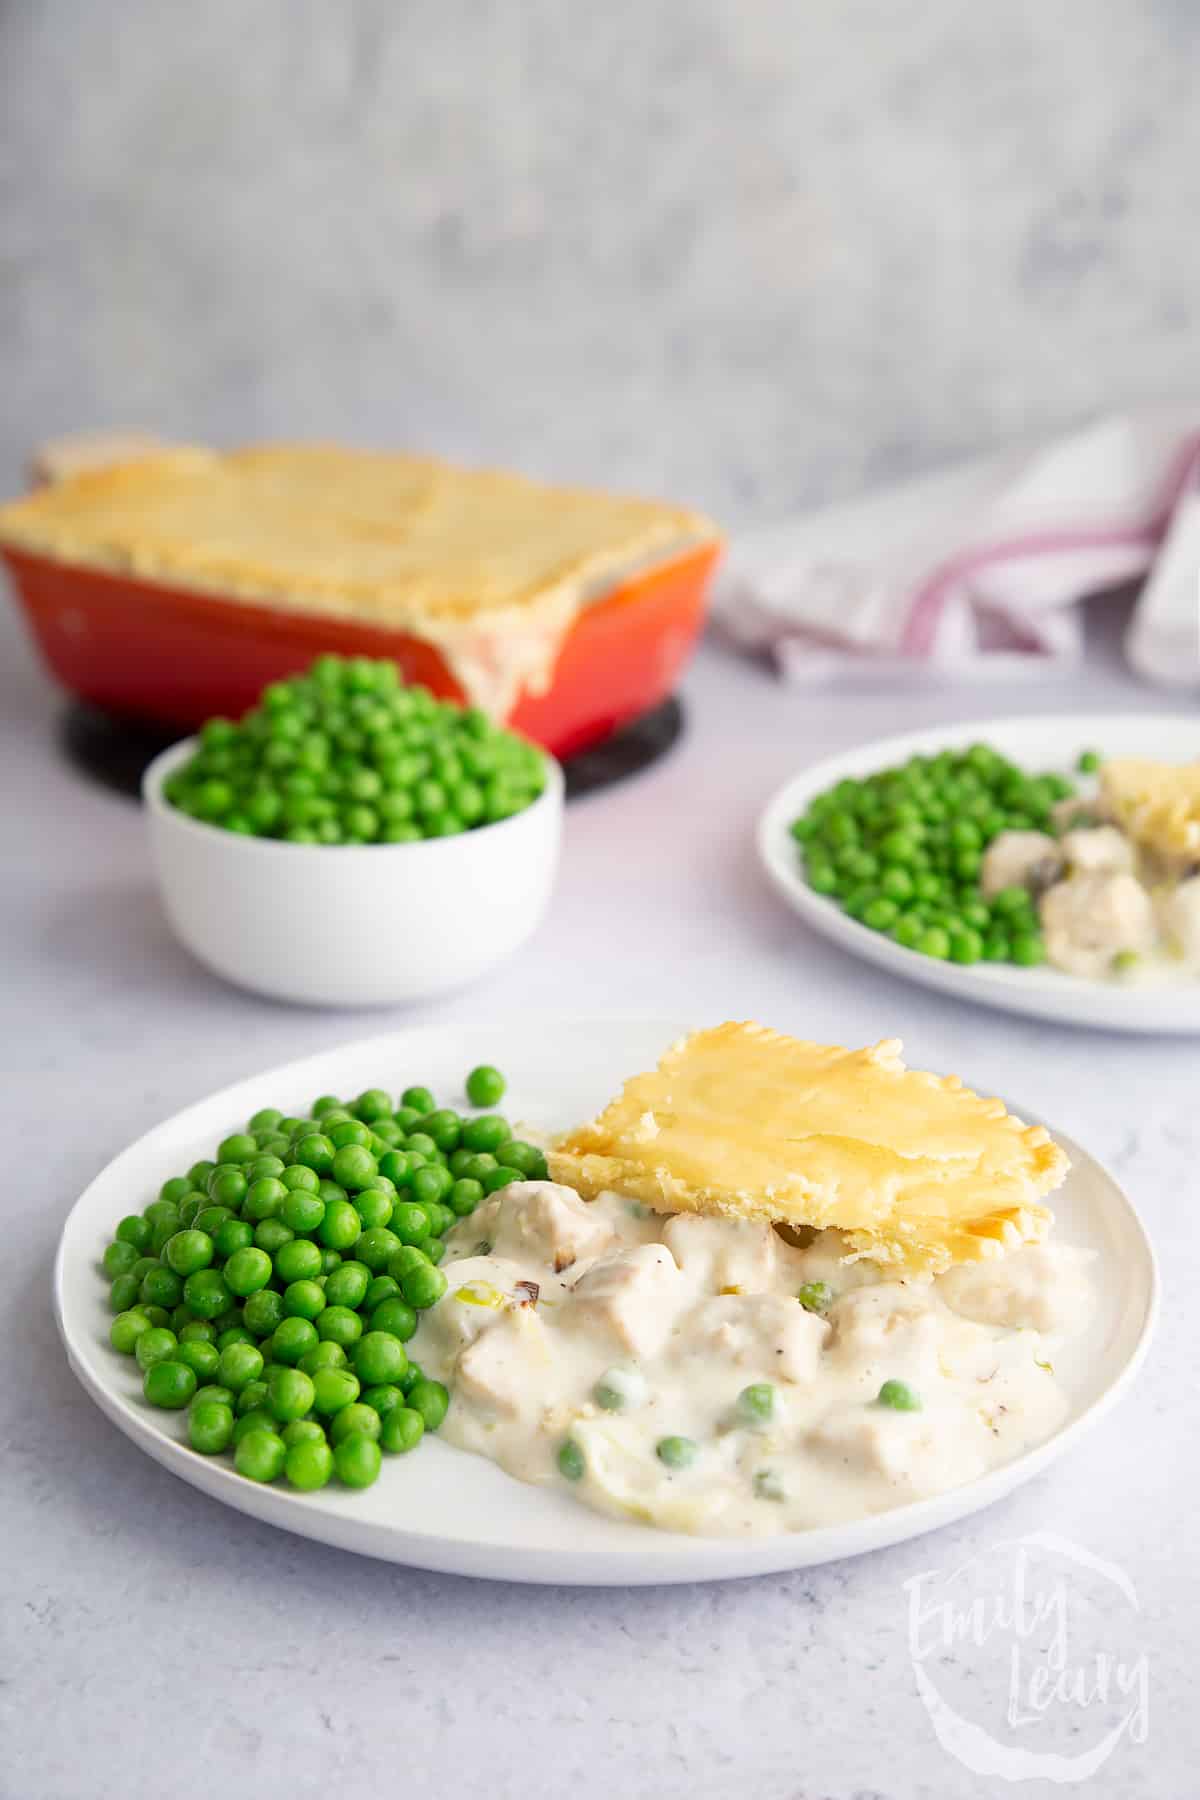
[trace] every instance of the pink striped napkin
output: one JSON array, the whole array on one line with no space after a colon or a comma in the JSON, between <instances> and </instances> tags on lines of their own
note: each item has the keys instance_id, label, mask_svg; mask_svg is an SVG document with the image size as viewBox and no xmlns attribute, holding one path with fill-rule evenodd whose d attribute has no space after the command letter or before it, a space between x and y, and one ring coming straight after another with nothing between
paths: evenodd
<instances>
[{"instance_id":1,"label":"pink striped napkin","mask_svg":"<svg viewBox=\"0 0 1200 1800\"><path fill-rule=\"evenodd\" d=\"M1047 446L1011 453L835 508L735 544L714 610L719 627L742 648L771 652L785 678L802 684L846 676L983 678L1056 671L1083 652L1080 601L1105 589L1145 578L1125 644L1131 663L1150 680L1200 687L1200 410L1186 414L1166 411L1107 419Z\"/></svg>"}]
</instances>

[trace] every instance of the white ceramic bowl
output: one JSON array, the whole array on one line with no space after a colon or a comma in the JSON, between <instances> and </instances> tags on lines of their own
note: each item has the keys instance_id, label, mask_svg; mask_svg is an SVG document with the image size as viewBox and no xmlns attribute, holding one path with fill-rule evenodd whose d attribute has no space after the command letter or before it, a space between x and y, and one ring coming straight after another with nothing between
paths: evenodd
<instances>
[{"instance_id":1,"label":"white ceramic bowl","mask_svg":"<svg viewBox=\"0 0 1200 1800\"><path fill-rule=\"evenodd\" d=\"M142 781L153 854L167 916L181 941L205 965L237 985L289 1001L331 1006L380 1005L413 1001L462 986L496 965L529 939L547 908L558 861L562 828L563 778L558 763L547 757L547 788L532 806L508 819L450 837L393 845L313 846L242 836L196 821L167 803L163 783L198 747L194 737L175 745L151 762Z\"/></svg>"}]
</instances>

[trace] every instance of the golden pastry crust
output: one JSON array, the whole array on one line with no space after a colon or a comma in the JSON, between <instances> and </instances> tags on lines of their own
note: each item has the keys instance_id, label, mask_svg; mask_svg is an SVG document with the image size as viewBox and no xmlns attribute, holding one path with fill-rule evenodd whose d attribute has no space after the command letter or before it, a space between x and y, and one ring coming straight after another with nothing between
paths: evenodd
<instances>
[{"instance_id":1,"label":"golden pastry crust","mask_svg":"<svg viewBox=\"0 0 1200 1800\"><path fill-rule=\"evenodd\" d=\"M664 1212L696 1212L841 1229L856 1252L907 1270L941 1271L957 1262L981 1259L1045 1237L1053 1217L1037 1200L1065 1177L1069 1161L1043 1127L1027 1127L997 1100L978 1097L956 1079L906 1069L898 1039L857 1051L796 1040L753 1023L729 1023L685 1037L668 1051L655 1071L633 1077L598 1118L561 1138L549 1154L551 1175L590 1197L609 1188Z\"/></svg>"},{"instance_id":2,"label":"golden pastry crust","mask_svg":"<svg viewBox=\"0 0 1200 1800\"><path fill-rule=\"evenodd\" d=\"M123 571L161 582L396 628L515 615L570 612L605 583L675 551L717 538L712 522L692 511L584 490L551 487L505 472L460 469L433 459L316 444L255 446L224 454L188 446L81 473L0 509L0 543L67 562Z\"/></svg>"},{"instance_id":3,"label":"golden pastry crust","mask_svg":"<svg viewBox=\"0 0 1200 1800\"><path fill-rule=\"evenodd\" d=\"M1105 808L1135 842L1172 863L1200 862L1200 763L1174 764L1130 758L1114 759L1101 765L1100 790Z\"/></svg>"}]
</instances>

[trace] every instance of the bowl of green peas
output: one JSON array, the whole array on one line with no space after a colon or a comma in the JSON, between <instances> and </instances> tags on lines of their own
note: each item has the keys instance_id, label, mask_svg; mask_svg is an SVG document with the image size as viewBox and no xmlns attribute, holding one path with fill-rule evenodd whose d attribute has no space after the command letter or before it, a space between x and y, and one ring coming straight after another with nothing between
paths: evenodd
<instances>
[{"instance_id":1,"label":"bowl of green peas","mask_svg":"<svg viewBox=\"0 0 1200 1800\"><path fill-rule=\"evenodd\" d=\"M549 904L561 842L563 778L554 758L480 713L405 685L391 662L320 657L307 673L267 687L257 707L237 722L217 718L151 763L143 783L153 859L168 920L184 945L207 967L238 985L285 1001L330 1006L389 1006L461 987L496 965L531 936Z\"/></svg>"}]
</instances>

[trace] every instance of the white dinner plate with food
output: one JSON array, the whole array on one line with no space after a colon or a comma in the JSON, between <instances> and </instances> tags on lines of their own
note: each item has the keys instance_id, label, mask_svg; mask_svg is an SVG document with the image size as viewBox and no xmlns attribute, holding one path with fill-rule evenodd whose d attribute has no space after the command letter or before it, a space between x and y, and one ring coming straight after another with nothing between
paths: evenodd
<instances>
[{"instance_id":1,"label":"white dinner plate with food","mask_svg":"<svg viewBox=\"0 0 1200 1800\"><path fill-rule=\"evenodd\" d=\"M1075 1144L1019 1122L949 1080L904 1071L895 1042L854 1053L796 1042L759 1027L727 1026L694 1035L660 1074L649 1072L691 1025L673 1020L569 1019L416 1029L377 1037L246 1080L185 1109L121 1152L79 1198L64 1227L53 1276L57 1320L72 1368L94 1401L140 1451L232 1509L346 1549L432 1570L512 1580L582 1584L648 1584L737 1577L812 1565L902 1541L975 1512L1047 1468L1118 1401L1145 1355L1157 1300L1153 1254L1135 1210L1110 1175ZM138 1363L110 1347L110 1293L98 1259L118 1223L266 1106L307 1117L314 1096L428 1085L444 1106L464 1109L464 1073L479 1062L499 1065L509 1080L502 1110L530 1136L576 1128L554 1173L575 1172L579 1193L506 1186L451 1231L447 1297L423 1315L409 1352L419 1352L451 1303L485 1321L501 1353L464 1374L441 1434L385 1459L374 1486L305 1492L256 1482L188 1445L184 1414L146 1405ZM870 1263L829 1261L830 1242L922 1259L942 1245L972 1257L989 1235L1015 1256L965 1263L966 1297L922 1278L872 1286ZM807 1175L774 1184L769 1161L795 1127L768 1097L780 1079L816 1133ZM687 1215L708 1201L775 1217L841 1221L847 1239L785 1237L765 1223ZM507 1435L504 1384L530 1332L540 1341L517 1386L524 1437ZM1055 1184L1052 1242L1071 1247L1047 1284L1043 1251L1020 1246L1046 1229L1042 1200ZM578 1405L573 1358L595 1396L609 1354L617 1399ZM682 1320L677 1349L638 1338L662 1314ZM1061 1342L1052 1336L1074 1305L1082 1268L1090 1301ZM667 1167L673 1219L643 1203ZM971 1285L995 1268L1014 1270L981 1302ZM580 1198L613 1182L624 1183L622 1201ZM738 1483L737 1504L713 1509L713 1495ZM606 1456L616 1478L589 1493ZM454 1231L496 1238L453 1248ZM530 1478L517 1480L492 1458L504 1456ZM469 1293L454 1257L471 1258ZM787 1462L793 1439L809 1458ZM965 1464L953 1445L974 1444Z\"/></svg>"},{"instance_id":2,"label":"white dinner plate with food","mask_svg":"<svg viewBox=\"0 0 1200 1800\"><path fill-rule=\"evenodd\" d=\"M1180 767L1200 760L1200 716L1062 715L1047 717L992 720L924 730L870 742L798 772L773 795L758 820L759 854L771 883L807 924L854 955L917 982L977 1003L1069 1023L1130 1032L1200 1033L1200 881L1177 897L1184 879L1200 866L1200 770ZM927 953L889 935L902 924L878 914L876 929L850 915L838 900L815 890L806 875L805 854L790 829L818 797L844 781L859 782L919 758L963 752L981 743L1031 776L1062 777L1077 783L1083 806L1093 798L1097 777L1078 773L1078 758L1090 752L1113 764L1135 761L1171 765L1190 791L1181 797L1131 795L1130 816L1145 820L1151 833L1166 821L1178 828L1173 864L1164 869L1153 846L1145 852L1128 837L1117 857L1150 859L1151 868L1107 867L1095 873L1061 862L1052 900L1045 892L1036 909L1054 907L1055 936L1035 930L1049 954L1035 966L978 959L978 943L966 963ZM1112 845L1094 837L1081 854L1112 855ZM1090 825L1104 823L1098 800ZM1069 967L1051 966L1056 953Z\"/></svg>"}]
</instances>

